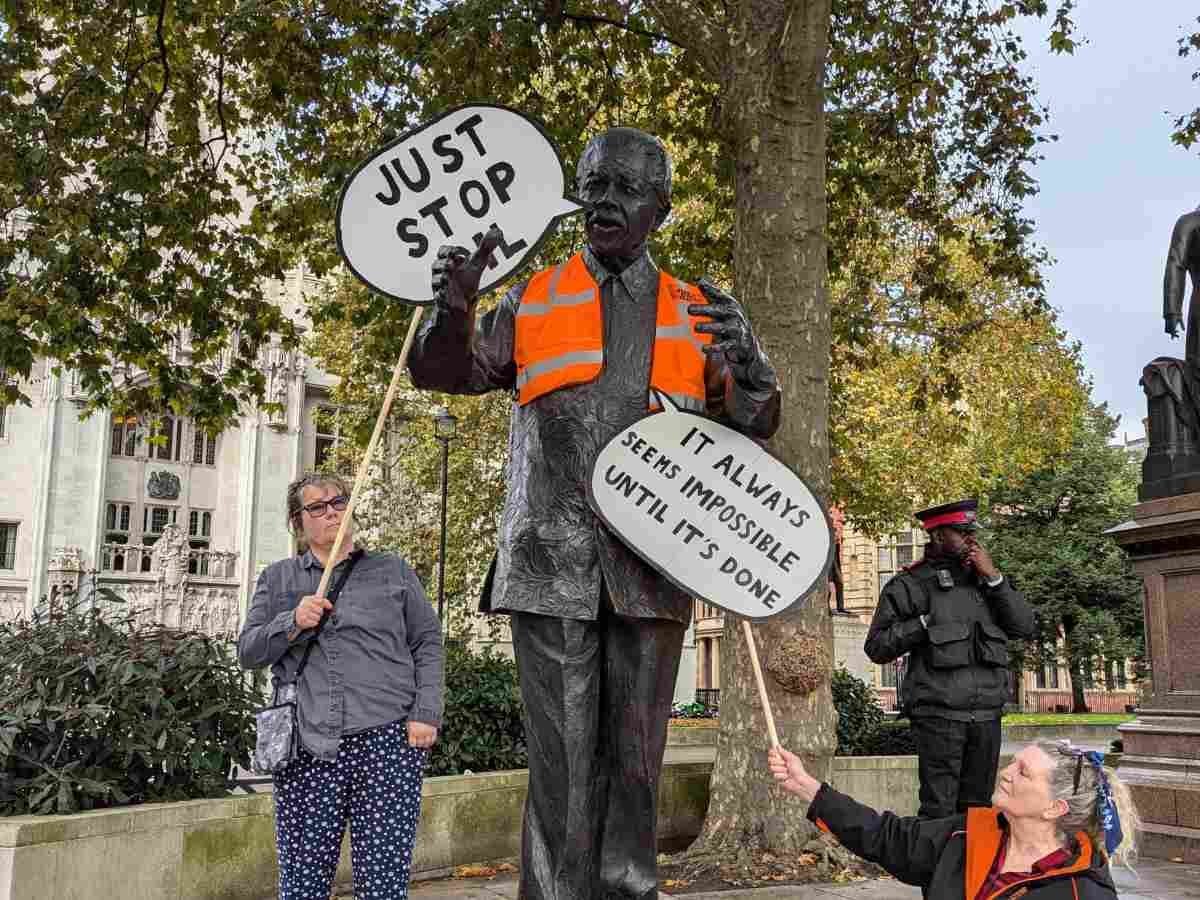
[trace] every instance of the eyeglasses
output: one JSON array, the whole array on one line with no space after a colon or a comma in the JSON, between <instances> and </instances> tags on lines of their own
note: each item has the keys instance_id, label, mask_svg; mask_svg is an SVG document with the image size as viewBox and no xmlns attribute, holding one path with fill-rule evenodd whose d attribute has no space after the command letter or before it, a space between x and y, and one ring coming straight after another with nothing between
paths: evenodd
<instances>
[{"instance_id":1,"label":"eyeglasses","mask_svg":"<svg viewBox=\"0 0 1200 900\"><path fill-rule=\"evenodd\" d=\"M302 507L302 510L313 517L319 517L325 515L330 506L336 511L341 512L347 508L350 499L344 495L339 495L328 500L318 501Z\"/></svg>"}]
</instances>

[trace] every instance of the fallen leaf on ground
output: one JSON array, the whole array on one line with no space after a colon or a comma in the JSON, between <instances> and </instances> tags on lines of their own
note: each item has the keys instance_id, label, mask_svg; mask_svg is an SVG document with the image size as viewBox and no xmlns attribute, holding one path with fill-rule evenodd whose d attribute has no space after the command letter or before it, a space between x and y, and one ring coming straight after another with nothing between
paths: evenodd
<instances>
[{"instance_id":1,"label":"fallen leaf on ground","mask_svg":"<svg viewBox=\"0 0 1200 900\"><path fill-rule=\"evenodd\" d=\"M496 865L480 864L470 864L457 867L453 870L453 878L492 878L502 872L514 870L512 866L505 864Z\"/></svg>"}]
</instances>

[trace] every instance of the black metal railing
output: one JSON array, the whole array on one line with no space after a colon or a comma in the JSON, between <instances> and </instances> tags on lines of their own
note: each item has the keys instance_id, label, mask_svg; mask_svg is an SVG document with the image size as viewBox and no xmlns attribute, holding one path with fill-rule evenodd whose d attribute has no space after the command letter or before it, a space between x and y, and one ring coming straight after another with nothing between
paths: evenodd
<instances>
[{"instance_id":1,"label":"black metal railing","mask_svg":"<svg viewBox=\"0 0 1200 900\"><path fill-rule=\"evenodd\" d=\"M705 708L714 710L719 709L719 701L720 689L697 689L695 693L695 702L705 707Z\"/></svg>"}]
</instances>

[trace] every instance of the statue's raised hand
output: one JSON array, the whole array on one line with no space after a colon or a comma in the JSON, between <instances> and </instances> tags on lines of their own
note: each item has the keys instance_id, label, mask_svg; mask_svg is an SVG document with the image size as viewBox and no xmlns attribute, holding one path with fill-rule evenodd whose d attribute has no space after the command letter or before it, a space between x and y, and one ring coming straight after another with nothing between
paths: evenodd
<instances>
[{"instance_id":1,"label":"statue's raised hand","mask_svg":"<svg viewBox=\"0 0 1200 900\"><path fill-rule=\"evenodd\" d=\"M432 267L432 284L435 302L440 307L466 313L476 299L483 272L488 266L494 251L503 240L502 231L494 225L484 236L477 249L472 253L463 247L448 245L440 247Z\"/></svg>"},{"instance_id":2,"label":"statue's raised hand","mask_svg":"<svg viewBox=\"0 0 1200 900\"><path fill-rule=\"evenodd\" d=\"M708 304L692 304L687 308L690 315L707 317L713 321L696 325L696 331L711 334L714 340L704 348L708 354L723 353L732 365L744 365L752 361L757 355L757 347L747 314L741 304L733 297L718 288L706 279L701 279L698 285Z\"/></svg>"},{"instance_id":3,"label":"statue's raised hand","mask_svg":"<svg viewBox=\"0 0 1200 900\"><path fill-rule=\"evenodd\" d=\"M695 326L696 331L712 335L712 342L703 348L708 355L724 355L735 379L741 384L756 390L772 388L775 383L774 372L754 335L749 319L743 306L732 296L718 288L706 279L700 279L698 286L707 302L703 304L691 304L688 308L689 315L706 317L712 320Z\"/></svg>"}]
</instances>

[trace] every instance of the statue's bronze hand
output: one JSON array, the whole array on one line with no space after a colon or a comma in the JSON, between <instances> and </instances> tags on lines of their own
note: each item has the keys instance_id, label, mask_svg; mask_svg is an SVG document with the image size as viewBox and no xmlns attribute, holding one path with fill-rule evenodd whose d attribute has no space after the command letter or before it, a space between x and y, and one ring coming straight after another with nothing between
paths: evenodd
<instances>
[{"instance_id":1,"label":"statue's bronze hand","mask_svg":"<svg viewBox=\"0 0 1200 900\"><path fill-rule=\"evenodd\" d=\"M706 316L714 321L696 325L696 331L713 335L713 342L704 348L707 353L724 353L731 364L744 365L758 356L757 347L747 314L739 302L733 297L702 278L698 285L708 304L693 304L688 307L689 314L695 316Z\"/></svg>"},{"instance_id":2,"label":"statue's bronze hand","mask_svg":"<svg viewBox=\"0 0 1200 900\"><path fill-rule=\"evenodd\" d=\"M1183 326L1183 321L1181 316L1165 316L1165 332L1173 338L1178 338Z\"/></svg>"},{"instance_id":3,"label":"statue's bronze hand","mask_svg":"<svg viewBox=\"0 0 1200 900\"><path fill-rule=\"evenodd\" d=\"M438 306L466 313L476 299L482 275L490 260L493 252L503 240L502 230L494 226L486 233L477 249L472 253L460 246L445 245L439 248L432 270L432 283L435 300Z\"/></svg>"}]
</instances>

